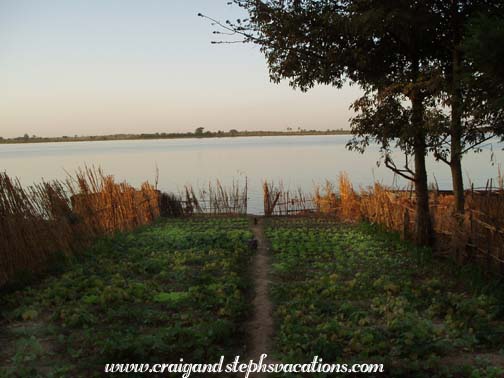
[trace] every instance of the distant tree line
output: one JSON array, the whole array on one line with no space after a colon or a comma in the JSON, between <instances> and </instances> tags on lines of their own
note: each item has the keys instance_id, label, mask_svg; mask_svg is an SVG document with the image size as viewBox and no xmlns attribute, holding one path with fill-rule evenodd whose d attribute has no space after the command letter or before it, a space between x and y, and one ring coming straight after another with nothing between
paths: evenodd
<instances>
[{"instance_id":1,"label":"distant tree line","mask_svg":"<svg viewBox=\"0 0 504 378\"><path fill-rule=\"evenodd\" d=\"M277 83L287 78L291 86L305 91L317 84L332 85L340 89L345 82L355 83L364 90L364 95L352 104L356 114L351 121L353 137L348 144L349 149L364 152L371 143L378 143L382 155L380 161L398 175L414 183L416 196L415 236L418 244L429 245L433 235L429 207L426 155L430 153L450 167L457 213L464 213L464 191L461 159L468 151L477 150L487 141L504 133L504 2L500 0L286 0L234 0L230 2L248 12L248 18L222 22L201 14L216 25L215 34L226 35L225 39L213 43L232 43L241 42L259 45L267 61L271 80ZM405 161L401 164L393 160L391 153L394 146L404 151ZM229 40L229 35L238 38Z\"/></svg>"},{"instance_id":2,"label":"distant tree line","mask_svg":"<svg viewBox=\"0 0 504 378\"><path fill-rule=\"evenodd\" d=\"M161 132L153 133L129 134L120 134L93 136L80 136L42 137L26 134L20 137L8 138L0 137L0 144L27 143L59 142L96 141L127 140L162 139L202 138L239 137L266 136L283 136L306 135L348 135L350 131L342 129L332 130L328 129L324 131L316 130L309 130L298 128L297 132L289 128L285 131L239 131L235 128L228 131L207 131L202 127L197 127L194 132L170 133Z\"/></svg>"}]
</instances>

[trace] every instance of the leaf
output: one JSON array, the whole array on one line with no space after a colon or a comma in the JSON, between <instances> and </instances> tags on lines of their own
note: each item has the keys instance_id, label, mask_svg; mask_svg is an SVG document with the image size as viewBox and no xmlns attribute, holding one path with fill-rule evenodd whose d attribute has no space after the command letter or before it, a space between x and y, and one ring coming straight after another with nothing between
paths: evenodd
<instances>
[{"instance_id":1,"label":"leaf","mask_svg":"<svg viewBox=\"0 0 504 378\"><path fill-rule=\"evenodd\" d=\"M160 303L174 304L178 304L190 298L190 294L187 292L161 292L154 296L154 301Z\"/></svg>"},{"instance_id":2,"label":"leaf","mask_svg":"<svg viewBox=\"0 0 504 378\"><path fill-rule=\"evenodd\" d=\"M93 304L97 304L100 300L100 298L96 295L89 295L82 298L82 302L89 305Z\"/></svg>"},{"instance_id":3,"label":"leaf","mask_svg":"<svg viewBox=\"0 0 504 378\"><path fill-rule=\"evenodd\" d=\"M22 319L25 321L32 320L36 319L38 317L38 313L37 311L33 309L30 309L26 311L22 314Z\"/></svg>"}]
</instances>

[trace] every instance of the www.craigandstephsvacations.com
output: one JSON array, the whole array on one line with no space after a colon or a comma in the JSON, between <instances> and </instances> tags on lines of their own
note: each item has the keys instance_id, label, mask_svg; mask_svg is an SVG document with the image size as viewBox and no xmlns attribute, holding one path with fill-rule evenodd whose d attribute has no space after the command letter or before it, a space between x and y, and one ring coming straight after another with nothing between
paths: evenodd
<instances>
[{"instance_id":1,"label":"www.craigandstephsvacations.com","mask_svg":"<svg viewBox=\"0 0 504 378\"><path fill-rule=\"evenodd\" d=\"M232 362L225 363L225 357L221 356L219 362L213 363L195 363L185 362L183 358L177 363L150 364L126 363L116 364L112 363L105 365L105 373L174 373L183 378L189 378L192 374L243 373L245 378L248 378L251 373L310 373L308 374L329 373L335 374L342 373L384 373L384 364L363 363L359 364L333 363L324 363L322 358L315 356L310 363L266 363L267 354L262 354L258 361L251 360L241 361L240 356L236 356Z\"/></svg>"}]
</instances>

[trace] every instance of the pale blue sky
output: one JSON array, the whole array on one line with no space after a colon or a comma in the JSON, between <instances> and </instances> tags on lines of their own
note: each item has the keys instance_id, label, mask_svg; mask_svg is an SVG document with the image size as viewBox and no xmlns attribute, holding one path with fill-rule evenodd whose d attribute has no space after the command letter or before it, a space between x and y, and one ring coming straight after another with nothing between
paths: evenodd
<instances>
[{"instance_id":1,"label":"pale blue sky","mask_svg":"<svg viewBox=\"0 0 504 378\"><path fill-rule=\"evenodd\" d=\"M226 0L0 0L0 136L11 137L26 133L43 136L185 131L201 126L210 130L249 129L280 130L288 127L313 129L348 128L349 105L361 92L355 87L340 90L329 87L318 87L305 94L293 90L285 83L278 85L270 83L265 62L257 47L250 45L211 45L213 26L196 15L201 12L223 20L240 16L238 8L228 6Z\"/></svg>"}]
</instances>

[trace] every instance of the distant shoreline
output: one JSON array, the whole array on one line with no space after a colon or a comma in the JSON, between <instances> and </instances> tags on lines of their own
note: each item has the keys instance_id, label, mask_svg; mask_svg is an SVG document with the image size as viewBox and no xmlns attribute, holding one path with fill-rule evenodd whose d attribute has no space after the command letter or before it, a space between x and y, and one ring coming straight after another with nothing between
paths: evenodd
<instances>
[{"instance_id":1,"label":"distant shoreline","mask_svg":"<svg viewBox=\"0 0 504 378\"><path fill-rule=\"evenodd\" d=\"M302 130L300 131L239 131L217 132L204 131L200 132L174 133L131 134L119 134L96 136L78 136L44 137L28 136L13 138L0 138L0 144L16 144L39 143L68 142L110 141L139 140L181 139L194 138L194 139L213 138L257 137L268 136L307 136L340 135L351 135L351 130L328 130L324 131L310 130Z\"/></svg>"}]
</instances>

